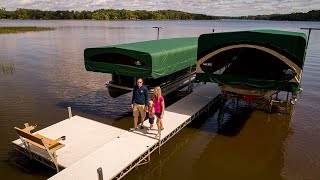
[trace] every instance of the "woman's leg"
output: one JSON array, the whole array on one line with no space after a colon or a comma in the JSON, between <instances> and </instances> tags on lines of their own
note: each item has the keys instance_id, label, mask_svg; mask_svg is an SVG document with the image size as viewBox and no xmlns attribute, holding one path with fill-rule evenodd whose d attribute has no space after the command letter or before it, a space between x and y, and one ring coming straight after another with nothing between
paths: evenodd
<instances>
[{"instance_id":1,"label":"woman's leg","mask_svg":"<svg viewBox=\"0 0 320 180\"><path fill-rule=\"evenodd\" d=\"M162 119L160 119L160 124L161 130L164 129Z\"/></svg>"},{"instance_id":2,"label":"woman's leg","mask_svg":"<svg viewBox=\"0 0 320 180\"><path fill-rule=\"evenodd\" d=\"M159 130L161 127L161 120L158 116L157 119L157 124Z\"/></svg>"}]
</instances>

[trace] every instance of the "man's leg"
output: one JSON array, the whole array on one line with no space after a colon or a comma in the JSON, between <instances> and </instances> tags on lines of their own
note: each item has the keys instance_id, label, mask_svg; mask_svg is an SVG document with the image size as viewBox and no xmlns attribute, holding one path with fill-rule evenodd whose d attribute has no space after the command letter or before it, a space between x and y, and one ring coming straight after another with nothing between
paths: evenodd
<instances>
[{"instance_id":1,"label":"man's leg","mask_svg":"<svg viewBox=\"0 0 320 180\"><path fill-rule=\"evenodd\" d=\"M139 111L141 119L141 128L142 130L144 126L143 126L146 115L145 106L143 105L139 105Z\"/></svg>"},{"instance_id":2,"label":"man's leg","mask_svg":"<svg viewBox=\"0 0 320 180\"><path fill-rule=\"evenodd\" d=\"M137 128L138 120L139 112L138 108L136 104L135 103L133 109L134 123L134 128Z\"/></svg>"},{"instance_id":3,"label":"man's leg","mask_svg":"<svg viewBox=\"0 0 320 180\"><path fill-rule=\"evenodd\" d=\"M138 116L134 116L134 128L137 128L138 120Z\"/></svg>"},{"instance_id":4,"label":"man's leg","mask_svg":"<svg viewBox=\"0 0 320 180\"><path fill-rule=\"evenodd\" d=\"M141 116L141 126L143 126L143 124L145 119L146 118Z\"/></svg>"}]
</instances>

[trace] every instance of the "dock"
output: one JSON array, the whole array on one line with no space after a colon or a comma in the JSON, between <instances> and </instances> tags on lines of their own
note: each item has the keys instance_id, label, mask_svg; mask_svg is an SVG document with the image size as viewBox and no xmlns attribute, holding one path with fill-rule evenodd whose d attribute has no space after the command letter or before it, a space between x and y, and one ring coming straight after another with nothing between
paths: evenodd
<instances>
[{"instance_id":1,"label":"dock","mask_svg":"<svg viewBox=\"0 0 320 180\"><path fill-rule=\"evenodd\" d=\"M148 119L144 123L145 128L132 131L125 130L78 116L74 116L43 129L33 133L37 133L52 139L58 138L61 136L65 136L67 140L61 141L65 146L55 152L58 165L65 170L59 172L50 178L50 180L73 179L81 180L94 179L121 179L134 168L149 162L151 153L155 151L160 151L160 147L199 115L209 109L211 105L217 101L220 91L217 85L209 83L207 84L198 86L193 92L165 109L165 114L163 120L164 128L159 135L156 125L154 130L146 130L149 126ZM44 156L45 152L39 148L31 146L32 155L29 154L30 157L50 166L51 161L49 156ZM13 141L14 148L28 155L28 152L19 138L18 140Z\"/></svg>"}]
</instances>

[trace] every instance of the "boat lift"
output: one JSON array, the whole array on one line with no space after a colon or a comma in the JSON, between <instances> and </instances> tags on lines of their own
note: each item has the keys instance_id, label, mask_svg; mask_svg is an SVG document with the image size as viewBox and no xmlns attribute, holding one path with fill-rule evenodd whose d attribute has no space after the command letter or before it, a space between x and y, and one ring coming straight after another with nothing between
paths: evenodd
<instances>
[{"instance_id":1,"label":"boat lift","mask_svg":"<svg viewBox=\"0 0 320 180\"><path fill-rule=\"evenodd\" d=\"M226 99L235 99L238 107L239 100L256 103L267 112L272 112L275 105L280 112L293 114L294 110L299 94L304 90L300 86L303 68L312 29L313 30L320 30L320 28L302 28L310 31L307 38L303 33L272 30L262 30L244 31L210 34L204 34L199 37L198 46L197 78L204 82L211 81L219 84L221 91L221 98L223 102ZM274 63L268 63L269 58L275 58L279 59L281 63L275 64L282 68L276 71L269 71L269 69L265 69L270 75L270 79L266 78L268 74L263 74L265 71L256 70L257 76L251 76L256 72L245 71L246 67L259 67L254 60L258 59L262 59L266 61L260 67L273 69ZM265 58L253 56L249 56L248 52L256 53L253 51L259 51L271 57ZM240 63L236 63L237 58L241 60L240 56L244 59L248 59L248 64ZM237 76L237 74L242 73L248 76ZM244 50L248 50L246 54ZM228 57L233 54L233 57Z\"/></svg>"}]
</instances>

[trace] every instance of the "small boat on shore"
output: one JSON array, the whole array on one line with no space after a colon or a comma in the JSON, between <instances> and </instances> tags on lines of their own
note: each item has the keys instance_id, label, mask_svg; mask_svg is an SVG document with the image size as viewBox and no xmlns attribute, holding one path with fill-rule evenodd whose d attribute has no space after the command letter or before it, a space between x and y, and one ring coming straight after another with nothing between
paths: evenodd
<instances>
[{"instance_id":1,"label":"small boat on shore","mask_svg":"<svg viewBox=\"0 0 320 180\"><path fill-rule=\"evenodd\" d=\"M114 97L116 97L132 90L137 78L144 78L144 83L150 90L157 86L162 87L164 95L168 94L180 88L187 86L191 81L195 80L195 68L197 53L197 37L192 37L190 38L178 38L154 40L148 41L117 45L91 48L87 48L84 52L85 68L89 71L108 73L112 74L112 80L107 83L109 94Z\"/></svg>"}]
</instances>

